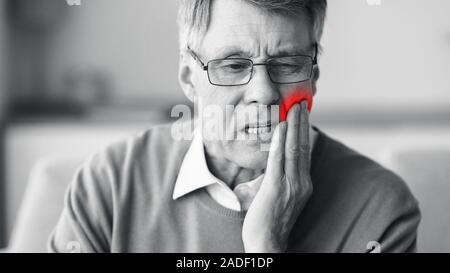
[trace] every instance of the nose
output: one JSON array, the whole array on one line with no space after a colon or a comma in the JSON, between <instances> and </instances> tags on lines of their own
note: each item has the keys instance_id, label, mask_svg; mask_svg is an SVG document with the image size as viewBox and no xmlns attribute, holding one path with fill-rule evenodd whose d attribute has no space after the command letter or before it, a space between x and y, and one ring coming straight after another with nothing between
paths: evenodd
<instances>
[{"instance_id":1,"label":"nose","mask_svg":"<svg viewBox=\"0 0 450 273\"><path fill-rule=\"evenodd\" d=\"M245 103L249 104L254 103L265 105L271 105L276 103L280 98L280 93L277 87L271 80L267 71L266 66L262 65L260 66L254 66L254 69L252 77L250 81L246 86L247 89L245 93L244 99Z\"/></svg>"}]
</instances>

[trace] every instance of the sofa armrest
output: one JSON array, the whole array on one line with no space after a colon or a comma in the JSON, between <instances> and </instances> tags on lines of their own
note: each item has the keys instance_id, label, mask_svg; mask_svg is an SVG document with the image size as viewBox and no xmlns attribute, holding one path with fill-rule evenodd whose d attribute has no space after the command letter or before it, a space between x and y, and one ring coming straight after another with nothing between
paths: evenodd
<instances>
[{"instance_id":1,"label":"sofa armrest","mask_svg":"<svg viewBox=\"0 0 450 273\"><path fill-rule=\"evenodd\" d=\"M47 253L46 243L49 236L56 225L60 216L63 206L64 197L67 187L70 183L75 172L84 159L82 158L50 157L52 158L43 158L38 161L34 167L30 175L27 187L11 237L9 244L9 251L16 253Z\"/></svg>"}]
</instances>

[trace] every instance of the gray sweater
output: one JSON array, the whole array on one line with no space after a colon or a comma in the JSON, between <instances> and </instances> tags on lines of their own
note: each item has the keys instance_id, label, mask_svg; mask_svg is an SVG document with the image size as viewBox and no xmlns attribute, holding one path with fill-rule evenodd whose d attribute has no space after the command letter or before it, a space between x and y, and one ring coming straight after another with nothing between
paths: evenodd
<instances>
[{"instance_id":1,"label":"gray sweater","mask_svg":"<svg viewBox=\"0 0 450 273\"><path fill-rule=\"evenodd\" d=\"M181 163L190 144L189 140L174 140L171 136L171 125L165 125L153 128L119 143L114 144L89 159L77 172L66 194L65 206L59 221L49 239L48 246L50 252L244 252L241 233L245 213L228 209L215 202L203 187L176 200L172 199L173 189ZM298 218L290 236L288 252L367 252L368 242L378 242L382 252L411 252L416 250L417 229L420 221L418 203L402 180L392 172L334 140L316 128L319 134L312 153L311 174L314 190L311 198Z\"/></svg>"}]
</instances>

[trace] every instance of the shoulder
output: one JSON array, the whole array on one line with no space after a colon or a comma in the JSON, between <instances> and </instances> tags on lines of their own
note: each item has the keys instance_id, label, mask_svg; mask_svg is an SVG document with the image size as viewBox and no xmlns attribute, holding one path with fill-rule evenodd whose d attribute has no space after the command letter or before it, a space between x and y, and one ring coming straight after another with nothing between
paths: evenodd
<instances>
[{"instance_id":1,"label":"shoulder","mask_svg":"<svg viewBox=\"0 0 450 273\"><path fill-rule=\"evenodd\" d=\"M312 172L316 171L318 176L332 178L342 187L347 186L360 193L365 192L373 197L383 198L385 202L390 200L392 201L416 203L417 202L403 179L398 175L384 166L362 154L321 132L320 131L321 145L321 149L320 162L317 162L318 169Z\"/></svg>"},{"instance_id":2,"label":"shoulder","mask_svg":"<svg viewBox=\"0 0 450 273\"><path fill-rule=\"evenodd\" d=\"M179 125L173 124L162 124L150 128L113 143L92 154L86 162L90 167L100 167L105 164L113 167L126 166L130 164L136 164L145 157L147 159L152 156L160 160L162 160L173 152L179 152L189 145L190 141L189 136L181 135L177 135L179 130Z\"/></svg>"},{"instance_id":3,"label":"shoulder","mask_svg":"<svg viewBox=\"0 0 450 273\"><path fill-rule=\"evenodd\" d=\"M380 164L321 132L320 131L321 145L320 158L316 158L315 166L313 165L312 175L314 184L314 177L317 180L320 193L329 196L333 195L335 204L348 211L350 214L373 220L378 219L376 223L385 225L393 221L397 218L406 213L413 212L419 215L418 202L410 190L406 182L397 174Z\"/></svg>"},{"instance_id":4,"label":"shoulder","mask_svg":"<svg viewBox=\"0 0 450 273\"><path fill-rule=\"evenodd\" d=\"M320 136L321 140L320 156L315 158L317 166L313 166L313 184L317 182L318 196L314 199L315 206L322 207L331 212L337 230L342 229L347 232L346 240L341 246L342 251L364 250L367 242L375 240L383 243L385 251L405 251L412 246L420 219L420 212L418 202L403 179L395 173L380 164L337 141L321 132Z\"/></svg>"},{"instance_id":5,"label":"shoulder","mask_svg":"<svg viewBox=\"0 0 450 273\"><path fill-rule=\"evenodd\" d=\"M77 179L73 182L72 187L77 187L77 184L91 188L94 186L98 187L103 192L117 193L129 188L131 183L135 185L146 182L151 178L154 180L164 176L164 172L170 171L170 166L181 162L189 146L190 140L188 136L181 137L176 135L179 125L169 124L155 126L111 144L92 154L82 165L77 174ZM85 180L90 180L87 184Z\"/></svg>"}]
</instances>

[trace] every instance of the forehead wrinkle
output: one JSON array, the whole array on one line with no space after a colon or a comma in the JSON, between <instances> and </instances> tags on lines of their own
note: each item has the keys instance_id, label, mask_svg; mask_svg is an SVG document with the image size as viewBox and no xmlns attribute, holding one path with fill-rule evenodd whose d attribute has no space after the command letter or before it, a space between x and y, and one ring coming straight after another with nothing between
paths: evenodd
<instances>
[{"instance_id":1,"label":"forehead wrinkle","mask_svg":"<svg viewBox=\"0 0 450 273\"><path fill-rule=\"evenodd\" d=\"M227 12L232 12L232 9L225 10L221 10L216 10L218 17L212 16L207 35L214 33L210 40L213 46L206 50L208 56L218 58L225 57L222 53L219 57L218 52L228 53L232 51L239 53L248 53L248 57L255 57L260 56L261 58L292 52L293 54L302 52L308 50L309 42L305 43L300 39L309 39L296 32L300 28L296 25L306 23L303 17L299 17L283 16L279 14L272 14L259 10L258 14L253 13L240 20L240 16L246 15L242 11L236 8L235 13L227 14ZM280 30L280 24L285 26ZM218 43L221 40L223 44Z\"/></svg>"}]
</instances>

